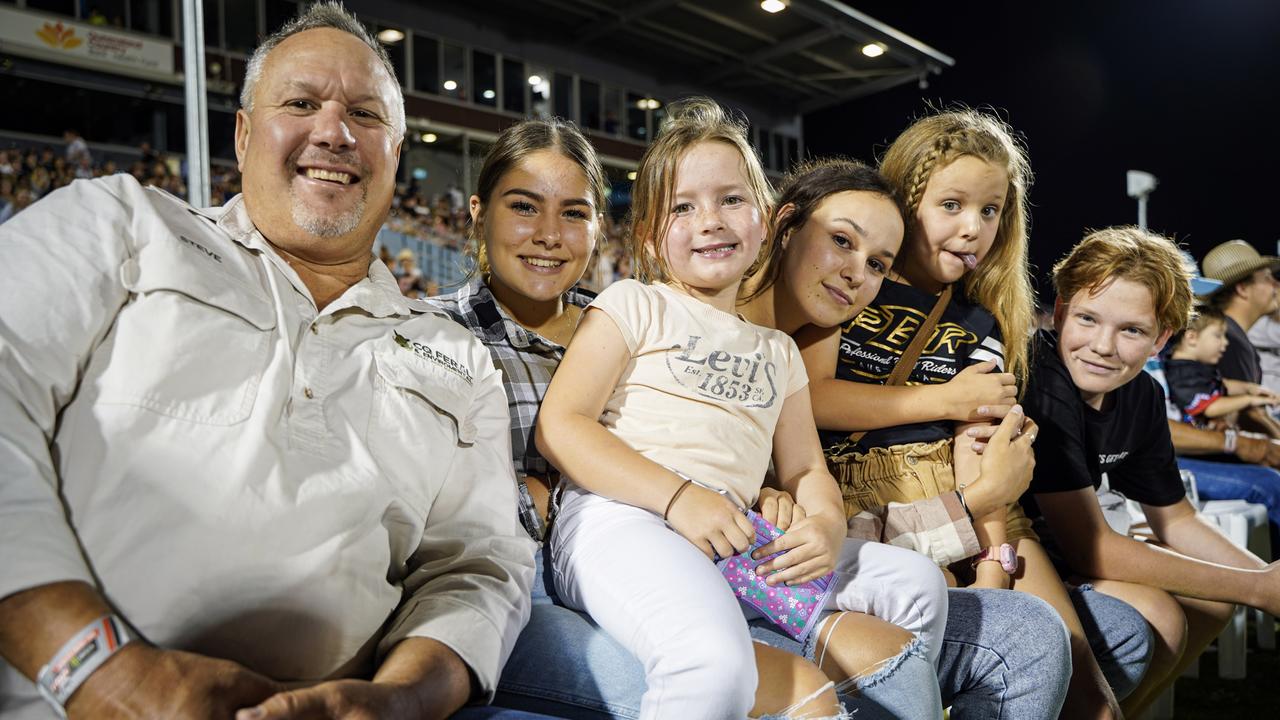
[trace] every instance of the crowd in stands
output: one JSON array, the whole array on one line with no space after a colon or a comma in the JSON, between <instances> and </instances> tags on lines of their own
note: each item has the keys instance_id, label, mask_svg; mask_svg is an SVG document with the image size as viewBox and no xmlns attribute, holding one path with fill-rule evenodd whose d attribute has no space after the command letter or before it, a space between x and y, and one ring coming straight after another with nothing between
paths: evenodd
<instances>
[{"instance_id":1,"label":"crowd in stands","mask_svg":"<svg viewBox=\"0 0 1280 720\"><path fill-rule=\"evenodd\" d=\"M139 145L137 159L127 166L112 158L96 158L82 137L71 129L62 136L66 147L16 147L0 150L0 223L7 220L47 194L80 178L94 178L126 172L143 184L155 186L181 198L188 194L180 158L158 152L145 142ZM415 181L399 187L385 227L405 236L464 252L469 214L466 195L454 184L443 192L431 194ZM581 282L584 287L597 292L617 280L631 277L631 261L625 246L625 224L606 214L604 240L597 249L596 259ZM379 255L400 281L402 292L412 297L429 297L442 292L439 282L423 278L416 253L408 247L395 254L384 247ZM214 165L211 176L211 205L219 206L241 191L239 172L232 165Z\"/></svg>"},{"instance_id":2,"label":"crowd in stands","mask_svg":"<svg viewBox=\"0 0 1280 720\"><path fill-rule=\"evenodd\" d=\"M96 158L82 137L73 130L64 132L65 147L60 150L48 145L43 146L11 147L0 151L0 222L3 222L54 190L70 184L73 180L101 177L126 172L145 185L153 185L180 197L185 196L187 191L179 158L158 152L145 142L139 146L136 159L127 165L110 157ZM213 170L211 199L213 205L220 205L240 191L239 173L232 166L215 166Z\"/></svg>"}]
</instances>

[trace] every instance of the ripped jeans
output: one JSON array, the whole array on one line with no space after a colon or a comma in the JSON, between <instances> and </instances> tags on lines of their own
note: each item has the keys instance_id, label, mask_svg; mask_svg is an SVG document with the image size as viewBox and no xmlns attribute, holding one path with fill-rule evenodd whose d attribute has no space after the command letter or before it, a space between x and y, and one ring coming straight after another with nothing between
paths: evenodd
<instances>
[{"instance_id":1,"label":"ripped jeans","mask_svg":"<svg viewBox=\"0 0 1280 720\"><path fill-rule=\"evenodd\" d=\"M563 493L558 519L552 530L553 565L556 589L567 606L587 611L599 625L638 658L645 669L645 691L641 701L640 718L745 718L753 704L757 680L752 645L743 609L719 571L697 548L671 529L654 513L592 494L570 485ZM907 550L875 542L845 539L836 562L833 589L825 610L851 610L868 613L914 633L921 641L923 653L932 661L937 655L945 622L947 596L940 572L927 558Z\"/></svg>"},{"instance_id":2,"label":"ripped jeans","mask_svg":"<svg viewBox=\"0 0 1280 720\"><path fill-rule=\"evenodd\" d=\"M1027 594L996 590L950 589L948 617L938 671L911 645L874 674L841 691L841 700L856 719L893 718L932 720L939 717L944 703L952 707L952 718L1055 718L1064 698L1070 666L1065 630L1055 612L1040 600ZM550 560L540 553L533 591L533 612L502 674L494 705L578 720L638 719L641 699L646 688L644 669L638 660L584 614L561 606L550 581ZM1113 685L1136 683L1149 650L1149 638L1132 638L1132 629L1123 623L1116 624L1105 610L1090 615L1110 633L1100 633L1095 652L1114 645L1110 663L1099 659ZM813 659L816 642L798 643L765 620L752 620L749 627L753 639ZM1106 596L1089 592L1105 605Z\"/></svg>"}]
</instances>

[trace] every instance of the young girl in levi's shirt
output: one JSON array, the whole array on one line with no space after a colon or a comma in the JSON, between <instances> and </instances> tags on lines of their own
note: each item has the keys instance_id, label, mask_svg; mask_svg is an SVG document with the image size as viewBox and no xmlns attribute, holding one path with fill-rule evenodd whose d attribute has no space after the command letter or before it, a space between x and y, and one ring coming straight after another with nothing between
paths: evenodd
<instances>
[{"instance_id":1,"label":"young girl in levi's shirt","mask_svg":"<svg viewBox=\"0 0 1280 720\"><path fill-rule=\"evenodd\" d=\"M1016 404L1018 380L1026 381L1034 308L1027 257L1027 197L1032 173L1024 151L1009 126L987 112L963 110L933 114L914 122L885 151L880 170L902 195L908 210L906 241L876 299L843 328L819 329L798 337L812 384L816 418L829 467L841 486L846 513L958 491L968 510L981 554L965 558L966 551L940 547L927 549L934 561L955 571L964 585L1027 591L1047 601L1060 613L1071 633L1073 672L1063 717L1105 717L1119 714L1116 699L1092 652L1075 605L1113 609L1107 598L1070 597L1018 503L994 507L984 499L993 485L1018 484L1025 488L1034 466L1034 431L991 451L1000 455L981 462L981 442L996 428L994 417L1023 411ZM953 293L904 385L886 386L885 381L947 285ZM1108 614L1107 618L1128 618L1140 629L1136 613L1121 605L1124 615ZM848 437L859 430L868 433L854 443ZM968 497L965 487L984 477Z\"/></svg>"},{"instance_id":2,"label":"young girl in levi's shirt","mask_svg":"<svg viewBox=\"0 0 1280 720\"><path fill-rule=\"evenodd\" d=\"M834 591L824 611L863 611L915 633L914 657L936 661L946 614L946 595L940 572L921 555L887 545L848 539L838 490L822 461L800 352L787 334L750 324L733 311L743 275L756 263L763 242L770 190L742 129L712 101L696 99L670 106L666 128L641 160L633 193L633 256L647 285L628 279L608 287L589 307L548 390L538 421L537 444L566 480L551 540L556 587L565 603L583 610L640 659L647 672L642 718L741 718L749 714L756 678L745 612L712 560L748 549L755 533L742 509L755 505L771 458L780 484L807 512L780 539L756 552L758 557L785 551L758 570L771 584L807 582L835 571Z\"/></svg>"}]
</instances>

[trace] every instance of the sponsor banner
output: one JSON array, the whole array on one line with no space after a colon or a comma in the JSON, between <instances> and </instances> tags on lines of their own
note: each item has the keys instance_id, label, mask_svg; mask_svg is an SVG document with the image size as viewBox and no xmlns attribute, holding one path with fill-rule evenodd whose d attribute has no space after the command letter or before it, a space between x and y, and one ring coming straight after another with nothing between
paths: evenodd
<instances>
[{"instance_id":1,"label":"sponsor banner","mask_svg":"<svg viewBox=\"0 0 1280 720\"><path fill-rule=\"evenodd\" d=\"M60 17L0 6L0 45L15 53L112 72L149 78L161 77L174 81L174 43L164 40Z\"/></svg>"}]
</instances>

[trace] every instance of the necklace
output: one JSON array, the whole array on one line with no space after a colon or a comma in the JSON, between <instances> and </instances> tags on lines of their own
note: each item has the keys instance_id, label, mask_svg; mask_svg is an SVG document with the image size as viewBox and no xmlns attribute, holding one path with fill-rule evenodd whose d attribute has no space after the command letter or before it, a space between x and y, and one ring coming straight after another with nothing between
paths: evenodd
<instances>
[{"instance_id":1,"label":"necklace","mask_svg":"<svg viewBox=\"0 0 1280 720\"><path fill-rule=\"evenodd\" d=\"M565 305L563 311L553 320L536 331L540 335L565 348L571 339L582 316L581 310L571 305Z\"/></svg>"},{"instance_id":2,"label":"necklace","mask_svg":"<svg viewBox=\"0 0 1280 720\"><path fill-rule=\"evenodd\" d=\"M574 333L582 315L581 309L567 303L562 306L562 310L552 319L537 326L532 326L520 321L510 308L498 300L499 307L514 322L525 330L536 334L560 346L566 346Z\"/></svg>"}]
</instances>

